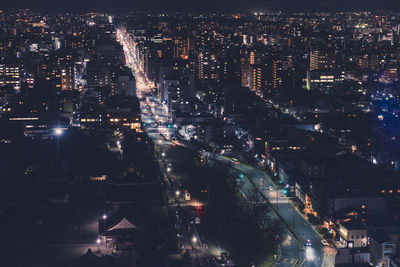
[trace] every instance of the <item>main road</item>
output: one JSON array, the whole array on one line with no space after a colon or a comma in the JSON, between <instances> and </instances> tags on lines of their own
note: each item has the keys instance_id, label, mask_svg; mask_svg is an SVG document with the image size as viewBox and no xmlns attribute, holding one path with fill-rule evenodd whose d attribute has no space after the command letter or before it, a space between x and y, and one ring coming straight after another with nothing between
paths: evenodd
<instances>
[{"instance_id":1,"label":"main road","mask_svg":"<svg viewBox=\"0 0 400 267\"><path fill-rule=\"evenodd\" d=\"M242 179L258 189L263 196L271 205L290 231L288 238L282 242L282 260L276 266L285 266L285 257L290 257L297 254L298 258L303 259L304 266L334 266L331 259L334 252L332 248L324 246L321 241L321 238L307 220L292 205L284 194L283 189L279 189L271 180L268 174L256 167L244 163L234 164L226 158L218 157L219 160L224 161L229 164L240 173L244 175ZM311 246L306 246L307 240L311 240ZM294 242L285 243L285 241L292 241ZM296 236L297 240L295 240L294 235ZM285 249L290 251L283 251Z\"/></svg>"},{"instance_id":2,"label":"main road","mask_svg":"<svg viewBox=\"0 0 400 267\"><path fill-rule=\"evenodd\" d=\"M250 197L250 194L254 194L254 186L258 189L266 200L269 202L276 212L277 217L284 222L286 229L285 234L281 238L280 250L281 254L276 266L282 267L291 266L305 266L309 267L322 266L332 267L335 266L324 259L324 254L329 255L332 249L323 246L320 237L304 217L295 209L284 195L283 190L276 187L266 173L258 168L250 165L241 163L237 164L233 164L226 158L217 156L218 160L232 165L232 168L243 174L243 182L241 191L245 197ZM148 82L140 67L140 64L135 53L136 48L131 36L119 28L117 31L117 37L124 49L127 64L132 70L137 82L137 95L140 101L142 116L142 120L145 130L155 143L161 146L176 144L171 138L175 136L176 129L171 125L167 112L166 106L159 102L152 94L152 84ZM311 241L311 246L304 246L308 239Z\"/></svg>"}]
</instances>

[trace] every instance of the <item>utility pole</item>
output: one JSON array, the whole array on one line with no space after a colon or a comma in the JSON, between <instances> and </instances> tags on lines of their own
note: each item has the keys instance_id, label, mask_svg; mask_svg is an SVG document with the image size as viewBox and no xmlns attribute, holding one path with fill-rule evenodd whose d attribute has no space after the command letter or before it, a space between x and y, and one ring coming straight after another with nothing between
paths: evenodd
<instances>
[{"instance_id":1,"label":"utility pole","mask_svg":"<svg viewBox=\"0 0 400 267\"><path fill-rule=\"evenodd\" d=\"M279 192L279 188L280 187L276 186L276 208L278 211L278 204Z\"/></svg>"},{"instance_id":2,"label":"utility pole","mask_svg":"<svg viewBox=\"0 0 400 267\"><path fill-rule=\"evenodd\" d=\"M296 225L295 214L295 210L293 210L293 231L296 233ZM299 242L297 239L297 255L299 258L300 254L299 256L300 252ZM299 236L299 234L297 234L295 235Z\"/></svg>"},{"instance_id":3,"label":"utility pole","mask_svg":"<svg viewBox=\"0 0 400 267\"><path fill-rule=\"evenodd\" d=\"M296 227L294 226L296 226L295 222L296 224L295 215L295 209L293 212L293 227L294 231L296 231Z\"/></svg>"}]
</instances>

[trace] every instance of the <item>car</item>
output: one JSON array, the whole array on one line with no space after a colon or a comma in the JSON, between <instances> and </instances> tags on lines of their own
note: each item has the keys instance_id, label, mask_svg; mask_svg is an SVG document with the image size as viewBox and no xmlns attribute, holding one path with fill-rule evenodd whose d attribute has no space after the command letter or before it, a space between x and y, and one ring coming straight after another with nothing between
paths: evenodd
<instances>
[{"instance_id":1,"label":"car","mask_svg":"<svg viewBox=\"0 0 400 267\"><path fill-rule=\"evenodd\" d=\"M329 246L329 243L326 241L328 240L322 239L321 242L324 246Z\"/></svg>"},{"instance_id":2,"label":"car","mask_svg":"<svg viewBox=\"0 0 400 267\"><path fill-rule=\"evenodd\" d=\"M24 174L28 176L32 175L36 173L37 173L39 168L35 166L28 166L25 171Z\"/></svg>"},{"instance_id":3,"label":"car","mask_svg":"<svg viewBox=\"0 0 400 267\"><path fill-rule=\"evenodd\" d=\"M234 158L231 159L234 164L240 164L240 161L238 159Z\"/></svg>"},{"instance_id":4,"label":"car","mask_svg":"<svg viewBox=\"0 0 400 267\"><path fill-rule=\"evenodd\" d=\"M306 246L310 247L311 245L312 247L311 241L309 240L306 241Z\"/></svg>"},{"instance_id":5,"label":"car","mask_svg":"<svg viewBox=\"0 0 400 267\"><path fill-rule=\"evenodd\" d=\"M228 253L226 252L221 252L220 255L221 259L226 260L228 259Z\"/></svg>"},{"instance_id":6,"label":"car","mask_svg":"<svg viewBox=\"0 0 400 267\"><path fill-rule=\"evenodd\" d=\"M231 266L235 266L235 265L226 252L221 252L219 257L216 257L214 261L215 263L214 267L215 266Z\"/></svg>"}]
</instances>

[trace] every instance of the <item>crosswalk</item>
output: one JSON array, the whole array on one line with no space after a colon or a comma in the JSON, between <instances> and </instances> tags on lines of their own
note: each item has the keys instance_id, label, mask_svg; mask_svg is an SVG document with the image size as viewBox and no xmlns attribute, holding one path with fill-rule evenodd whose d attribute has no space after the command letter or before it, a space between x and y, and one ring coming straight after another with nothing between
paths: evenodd
<instances>
[{"instance_id":1,"label":"crosswalk","mask_svg":"<svg viewBox=\"0 0 400 267\"><path fill-rule=\"evenodd\" d=\"M305 261L304 259L299 259L291 258L293 259L287 258L283 258L281 261L282 264L286 266L301 267L304 265Z\"/></svg>"}]
</instances>

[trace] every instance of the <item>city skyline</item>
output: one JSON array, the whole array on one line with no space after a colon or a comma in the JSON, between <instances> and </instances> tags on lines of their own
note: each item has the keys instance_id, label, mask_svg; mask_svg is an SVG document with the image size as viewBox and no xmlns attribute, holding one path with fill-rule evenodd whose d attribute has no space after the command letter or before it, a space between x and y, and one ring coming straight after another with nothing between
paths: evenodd
<instances>
[{"instance_id":1,"label":"city skyline","mask_svg":"<svg viewBox=\"0 0 400 267\"><path fill-rule=\"evenodd\" d=\"M386 2L386 10L341 12L339 2L332 1L323 7L335 6L336 11L268 11L250 7L266 3L261 1L218 3L171 2L164 5L157 1L144 2L140 10L126 6L122 12L115 11L122 3L117 0L111 9L104 8L110 3L67 3L70 11L58 12L44 2L31 9L0 9L0 237L0 267L28 266L33 267L216 267L227 266L250 267L400 267L400 92L400 14ZM201 11L221 4L225 11ZM313 10L308 1L301 8ZM82 11L89 6L101 11ZM296 9L292 0L283 3ZM145 11L145 5L152 6L151 11Z\"/></svg>"},{"instance_id":2,"label":"city skyline","mask_svg":"<svg viewBox=\"0 0 400 267\"><path fill-rule=\"evenodd\" d=\"M306 0L302 1L290 0L275 1L271 0L251 0L247 1L235 0L231 1L225 0L216 1L206 0L200 3L196 2L183 0L161 1L163 0L137 1L128 2L121 0L113 1L112 5L107 1L97 1L91 0L83 2L75 0L67 2L56 2L48 0L43 0L39 3L35 3L25 0L18 0L16 1L9 1L3 4L3 8L28 8L50 12L67 12L110 11L115 12L140 11L156 12L185 11L227 11L266 12L282 10L282 11L299 12L330 11L328 12L339 11L362 11L389 10L400 11L400 3L395 0L384 0L379 2L379 4L372 0Z\"/></svg>"}]
</instances>

